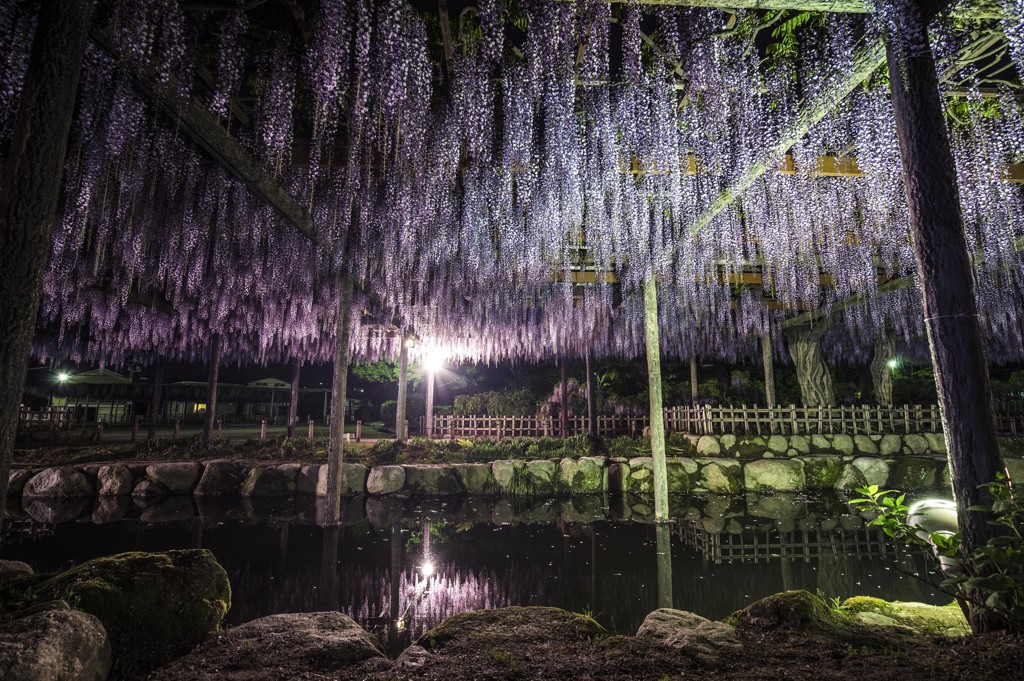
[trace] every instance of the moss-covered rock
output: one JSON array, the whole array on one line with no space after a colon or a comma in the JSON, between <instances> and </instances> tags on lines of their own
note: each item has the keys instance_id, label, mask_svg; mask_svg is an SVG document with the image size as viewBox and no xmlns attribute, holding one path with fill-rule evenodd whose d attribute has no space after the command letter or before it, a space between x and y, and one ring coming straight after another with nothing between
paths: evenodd
<instances>
[{"instance_id":1,"label":"moss-covered rock","mask_svg":"<svg viewBox=\"0 0 1024 681\"><path fill-rule=\"evenodd\" d=\"M75 608L99 618L110 637L119 669L144 667L161 662L197 643L220 625L231 604L231 590L227 574L208 550L192 549L155 553L132 552L92 560L52 577L37 577L32 590L43 600L64 599Z\"/></svg>"},{"instance_id":2,"label":"moss-covered rock","mask_svg":"<svg viewBox=\"0 0 1024 681\"><path fill-rule=\"evenodd\" d=\"M896 460L891 468L888 485L898 490L910 490L931 488L935 486L937 477L938 465L936 461L931 459L915 457L909 457Z\"/></svg>"},{"instance_id":3,"label":"moss-covered rock","mask_svg":"<svg viewBox=\"0 0 1024 681\"><path fill-rule=\"evenodd\" d=\"M699 487L709 492L717 493L732 494L740 492L743 488L740 478L743 469L738 465L729 465L724 461L719 462L705 462L700 472Z\"/></svg>"},{"instance_id":4,"label":"moss-covered rock","mask_svg":"<svg viewBox=\"0 0 1024 681\"><path fill-rule=\"evenodd\" d=\"M460 613L447 619L438 626L424 634L416 643L429 650L437 650L455 642L462 646L505 644L516 644L572 642L600 638L607 635L607 631L591 617L552 607L514 607L509 607Z\"/></svg>"},{"instance_id":5,"label":"moss-covered rock","mask_svg":"<svg viewBox=\"0 0 1024 681\"><path fill-rule=\"evenodd\" d=\"M491 465L483 463L464 463L462 464L454 464L452 467L459 481L469 494L486 494L495 491L496 484L491 473Z\"/></svg>"},{"instance_id":6,"label":"moss-covered rock","mask_svg":"<svg viewBox=\"0 0 1024 681\"><path fill-rule=\"evenodd\" d=\"M825 634L840 634L850 629L853 625L852 618L847 614L834 610L820 597L803 590L781 592L761 599L727 617L724 621L741 629L768 630L783 628Z\"/></svg>"},{"instance_id":7,"label":"moss-covered rock","mask_svg":"<svg viewBox=\"0 0 1024 681\"><path fill-rule=\"evenodd\" d=\"M835 456L809 456L803 458L804 473L807 489L830 489L834 487L842 472L843 468L841 457Z\"/></svg>"},{"instance_id":8,"label":"moss-covered rock","mask_svg":"<svg viewBox=\"0 0 1024 681\"><path fill-rule=\"evenodd\" d=\"M868 624L896 626L906 627L918 633L926 635L964 636L970 634L970 627L959 606L955 601L945 606L936 606L913 602L890 602L873 597L857 596L846 600L840 605L840 610L855 617L858 621Z\"/></svg>"},{"instance_id":9,"label":"moss-covered rock","mask_svg":"<svg viewBox=\"0 0 1024 681\"><path fill-rule=\"evenodd\" d=\"M752 491L766 490L773 491L799 491L805 488L805 480L802 462L798 459L790 460L769 460L765 459L746 463L744 469L745 489Z\"/></svg>"},{"instance_id":10,"label":"moss-covered rock","mask_svg":"<svg viewBox=\"0 0 1024 681\"><path fill-rule=\"evenodd\" d=\"M424 496L446 496L463 494L464 490L456 477L454 469L450 466L422 464L405 465L405 489L417 495Z\"/></svg>"},{"instance_id":11,"label":"moss-covered rock","mask_svg":"<svg viewBox=\"0 0 1024 681\"><path fill-rule=\"evenodd\" d=\"M603 487L604 468L600 459L596 457L583 457L579 459L564 458L559 463L559 480L562 487L572 493L583 493L601 491Z\"/></svg>"}]
</instances>

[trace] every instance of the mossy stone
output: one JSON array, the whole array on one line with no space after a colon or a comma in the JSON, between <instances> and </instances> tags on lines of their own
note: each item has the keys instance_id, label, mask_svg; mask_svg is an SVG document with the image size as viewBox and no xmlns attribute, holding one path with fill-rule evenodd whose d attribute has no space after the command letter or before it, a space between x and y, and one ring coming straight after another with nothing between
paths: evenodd
<instances>
[{"instance_id":1,"label":"mossy stone","mask_svg":"<svg viewBox=\"0 0 1024 681\"><path fill-rule=\"evenodd\" d=\"M415 643L429 650L437 650L451 645L466 646L476 646L500 642L507 645L539 644L556 645L561 642L577 642L607 637L607 631L591 617L552 607L525 607L513 606L509 607L460 613L447 619L438 626L426 633Z\"/></svg>"},{"instance_id":2,"label":"mossy stone","mask_svg":"<svg viewBox=\"0 0 1024 681\"><path fill-rule=\"evenodd\" d=\"M761 457L767 449L767 445L764 438L757 436L745 437L738 440L735 449L736 456L741 459L756 459Z\"/></svg>"},{"instance_id":3,"label":"mossy stone","mask_svg":"<svg viewBox=\"0 0 1024 681\"><path fill-rule=\"evenodd\" d=\"M710 462L705 464L701 470L699 486L705 490L711 492L732 494L742 491L742 484L739 476L743 473L739 466L730 466L717 462Z\"/></svg>"},{"instance_id":4,"label":"mossy stone","mask_svg":"<svg viewBox=\"0 0 1024 681\"><path fill-rule=\"evenodd\" d=\"M70 570L36 582L33 589L43 599L63 599L75 608L97 617L109 634L115 655L121 665L127 664L126 657L138 658L138 664L144 666L161 662L197 643L220 625L231 604L231 589L227 573L210 552L202 548L154 553L131 552L88 561Z\"/></svg>"},{"instance_id":5,"label":"mossy stone","mask_svg":"<svg viewBox=\"0 0 1024 681\"><path fill-rule=\"evenodd\" d=\"M888 485L899 490L912 490L930 488L935 486L937 474L937 462L931 459L912 457L898 459L891 468Z\"/></svg>"},{"instance_id":6,"label":"mossy stone","mask_svg":"<svg viewBox=\"0 0 1024 681\"><path fill-rule=\"evenodd\" d=\"M807 489L832 489L842 473L843 465L841 458L837 456L808 456L802 458Z\"/></svg>"},{"instance_id":7,"label":"mossy stone","mask_svg":"<svg viewBox=\"0 0 1024 681\"><path fill-rule=\"evenodd\" d=\"M889 601L867 596L857 596L845 600L840 606L840 610L851 615L858 616L870 613L887 617L900 626L907 627L916 632L925 635L965 636L971 633L970 627L956 601L944 606L938 606L912 602ZM862 617L858 617L862 621L866 620Z\"/></svg>"}]
</instances>

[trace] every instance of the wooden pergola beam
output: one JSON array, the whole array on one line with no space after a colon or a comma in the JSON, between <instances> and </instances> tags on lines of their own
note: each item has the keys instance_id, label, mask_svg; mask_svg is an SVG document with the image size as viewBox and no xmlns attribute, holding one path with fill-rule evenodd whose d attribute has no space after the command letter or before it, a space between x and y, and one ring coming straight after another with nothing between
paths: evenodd
<instances>
[{"instance_id":1,"label":"wooden pergola beam","mask_svg":"<svg viewBox=\"0 0 1024 681\"><path fill-rule=\"evenodd\" d=\"M747 9L771 11L784 10L820 12L827 13L869 13L872 9L862 0L644 0L635 0L637 4L655 6L671 6L700 7L720 9L725 12L741 9ZM997 0L976 0L964 4L961 14L975 18L1000 18L1004 16L1003 10ZM603 0L608 3L625 4L634 0Z\"/></svg>"}]
</instances>

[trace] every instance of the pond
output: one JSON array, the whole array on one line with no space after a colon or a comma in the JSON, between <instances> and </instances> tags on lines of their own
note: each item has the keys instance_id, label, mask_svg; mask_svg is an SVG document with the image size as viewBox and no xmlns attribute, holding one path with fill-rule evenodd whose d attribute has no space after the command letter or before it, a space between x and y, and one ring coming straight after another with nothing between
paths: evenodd
<instances>
[{"instance_id":1,"label":"pond","mask_svg":"<svg viewBox=\"0 0 1024 681\"><path fill-rule=\"evenodd\" d=\"M657 527L629 510L644 505L600 498L519 502L473 498L452 500L348 499L343 527L323 528L315 522L321 510L313 499L300 498L258 503L242 499L210 501L185 497L171 499L172 509L129 508L111 521L106 500L86 502L75 520L40 522L40 511L14 519L0 552L1 558L28 561L38 572L65 569L85 560L124 551L204 547L212 551L229 574L233 592L230 625L273 613L326 610L341 610L378 635L392 655L447 617L466 610L514 605L547 605L591 614L610 631L632 635L649 612L667 604L717 620L766 595L789 589L805 589L831 599L860 595L943 604L951 600L915 575L927 575L923 556L899 548L836 495L745 495L730 497L705 496L673 498L673 524Z\"/></svg>"}]
</instances>

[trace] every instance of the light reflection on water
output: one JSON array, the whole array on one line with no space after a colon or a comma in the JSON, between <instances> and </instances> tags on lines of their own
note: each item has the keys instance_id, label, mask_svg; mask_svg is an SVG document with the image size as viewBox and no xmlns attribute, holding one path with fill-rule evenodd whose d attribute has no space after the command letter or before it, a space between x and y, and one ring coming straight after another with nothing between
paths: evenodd
<instances>
[{"instance_id":1,"label":"light reflection on water","mask_svg":"<svg viewBox=\"0 0 1024 681\"><path fill-rule=\"evenodd\" d=\"M716 620L762 597L787 589L804 589L830 597L872 595L890 599L945 603L950 600L910 574L924 570L922 559L900 551L836 497L749 496L676 499L674 524L659 527L629 518L629 499L583 512L550 505L475 500L472 513L462 503L405 501L383 515L357 500L348 504L344 527L320 528L313 500L281 500L265 506L225 500L199 507L189 518L184 506L163 522L145 522L146 508L105 523L95 523L97 508L83 509L80 519L46 526L48 533L0 546L0 558L25 560L41 571L65 568L91 558L129 550L155 551L202 546L212 551L230 575L234 602L227 619L232 625L277 612L340 610L379 636L394 653L449 616L467 610L515 605L547 605L590 614L612 632L633 633L651 610L672 605ZM423 573L427 562L434 568L430 576Z\"/></svg>"}]
</instances>

